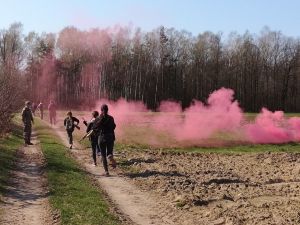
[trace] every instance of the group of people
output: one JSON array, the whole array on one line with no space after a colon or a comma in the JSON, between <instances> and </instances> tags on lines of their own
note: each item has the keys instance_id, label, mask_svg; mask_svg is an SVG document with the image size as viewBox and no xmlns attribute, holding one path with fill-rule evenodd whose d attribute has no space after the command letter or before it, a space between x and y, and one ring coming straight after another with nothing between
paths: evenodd
<instances>
[{"instance_id":1,"label":"group of people","mask_svg":"<svg viewBox=\"0 0 300 225\"><path fill-rule=\"evenodd\" d=\"M116 125L112 116L108 114L108 106L105 104L101 106L101 114L97 111L92 111L92 117L90 121L82 120L86 127L86 134L83 138L88 137L90 141L92 150L92 155L93 161L95 166L97 166L97 155L100 154L106 176L109 176L108 163L114 168L116 167L116 162L113 156L113 152L115 137L115 131ZM25 145L32 145L31 141L32 125L34 122L33 106L30 101L26 101L25 106L22 111L22 119L24 126L24 139ZM75 128L80 129L79 125L80 120L73 116L72 112L68 112L67 116L64 120L64 126L66 130L68 137L70 146L69 147L71 150L73 147L73 133ZM56 124L56 104L51 100L48 106L50 123L51 125ZM43 119L43 111L42 104L41 102L39 107L41 114L41 119Z\"/></svg>"},{"instance_id":2,"label":"group of people","mask_svg":"<svg viewBox=\"0 0 300 225\"><path fill-rule=\"evenodd\" d=\"M48 106L49 116L51 126L56 124L56 107L55 103L51 100ZM31 105L31 110L33 115L35 116L37 111L38 112L39 112L40 117L43 121L44 115L44 107L42 102L40 101L39 105L38 103L37 105L34 101Z\"/></svg>"},{"instance_id":3,"label":"group of people","mask_svg":"<svg viewBox=\"0 0 300 225\"><path fill-rule=\"evenodd\" d=\"M26 145L32 145L31 141L32 125L34 122L34 117L37 110L39 110L40 114L40 118L43 119L44 115L44 109L42 101L38 104L32 103L29 101L25 101L25 106L22 111L21 116L22 114L22 119L24 126L24 141ZM48 106L50 123L51 125L55 125L56 123L56 107L55 103L51 100Z\"/></svg>"},{"instance_id":4,"label":"group of people","mask_svg":"<svg viewBox=\"0 0 300 225\"><path fill-rule=\"evenodd\" d=\"M116 166L116 162L113 156L113 152L115 137L115 131L116 125L112 116L108 114L108 106L105 104L101 106L101 114L97 111L93 111L91 120L88 123L84 118L83 122L86 127L86 135L82 138L88 137L90 141L92 149L92 155L95 167L97 164L97 154L99 153L101 154L101 158L105 172L105 176L109 176L108 163L108 159L111 165L114 169ZM75 128L80 129L79 125L80 121L72 115L72 112L68 112L67 116L64 120L64 125L68 135L70 147L71 150L73 147L73 133Z\"/></svg>"}]
</instances>

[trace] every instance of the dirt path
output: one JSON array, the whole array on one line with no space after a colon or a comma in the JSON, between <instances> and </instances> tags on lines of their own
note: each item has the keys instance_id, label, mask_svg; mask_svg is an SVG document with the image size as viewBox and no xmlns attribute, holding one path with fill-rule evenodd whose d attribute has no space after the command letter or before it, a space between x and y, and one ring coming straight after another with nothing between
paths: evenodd
<instances>
[{"instance_id":1,"label":"dirt path","mask_svg":"<svg viewBox=\"0 0 300 225\"><path fill-rule=\"evenodd\" d=\"M155 201L153 197L147 192L142 191L135 186L123 177L119 175L115 172L111 170L110 171L111 176L109 178L101 175L105 173L101 165L96 167L92 164L86 158L86 152L81 150L84 148L78 143L75 142L73 149L71 151L76 159L83 165L85 169L95 177L103 190L107 193L109 197L123 214L129 217L135 224L144 225L156 224L159 225L176 224L167 214L168 209L164 208ZM54 126L53 128L62 140L65 146L69 146L66 133L58 127Z\"/></svg>"},{"instance_id":2,"label":"dirt path","mask_svg":"<svg viewBox=\"0 0 300 225\"><path fill-rule=\"evenodd\" d=\"M3 217L0 221L0 225L43 225L54 224L52 218L47 196L48 193L47 188L47 180L43 173L43 167L44 159L35 136L32 141L34 145L20 148L17 153L17 160L15 166L15 170L12 171L7 194L3 198L4 203L0 206L3 208Z\"/></svg>"}]
</instances>

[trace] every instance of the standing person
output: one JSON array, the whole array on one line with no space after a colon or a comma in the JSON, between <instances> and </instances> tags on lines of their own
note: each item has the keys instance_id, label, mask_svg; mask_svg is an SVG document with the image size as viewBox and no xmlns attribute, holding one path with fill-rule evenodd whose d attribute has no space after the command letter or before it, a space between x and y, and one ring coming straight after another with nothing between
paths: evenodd
<instances>
[{"instance_id":1,"label":"standing person","mask_svg":"<svg viewBox=\"0 0 300 225\"><path fill-rule=\"evenodd\" d=\"M114 121L114 118L108 114L108 106L105 104L101 106L101 115L95 119L93 127L93 132L94 132L99 135L98 136L98 142L102 158L103 166L105 171L105 175L109 177L107 158L109 159L113 168L117 167L116 166L116 162L113 157L113 150L115 138L115 134L114 131L116 127L116 125Z\"/></svg>"},{"instance_id":2,"label":"standing person","mask_svg":"<svg viewBox=\"0 0 300 225\"><path fill-rule=\"evenodd\" d=\"M26 101L25 104L25 106L22 111L22 119L24 126L24 141L26 145L34 145L31 142L32 124L34 122L32 113L31 108L31 103L30 101Z\"/></svg>"},{"instance_id":3,"label":"standing person","mask_svg":"<svg viewBox=\"0 0 300 225\"><path fill-rule=\"evenodd\" d=\"M40 112L40 116L43 121L43 111L44 113L43 109L44 111L43 107L43 103L41 101L37 107L38 108Z\"/></svg>"},{"instance_id":4,"label":"standing person","mask_svg":"<svg viewBox=\"0 0 300 225\"><path fill-rule=\"evenodd\" d=\"M72 116L72 112L68 112L67 115L67 116L64 121L64 125L68 135L70 147L68 148L72 149L73 145L73 136L74 128L80 129L79 125L78 127L79 121L76 117L74 117Z\"/></svg>"},{"instance_id":5,"label":"standing person","mask_svg":"<svg viewBox=\"0 0 300 225\"><path fill-rule=\"evenodd\" d=\"M35 111L37 106L34 101L32 104L32 108L31 106L32 110L32 113L34 117L35 115Z\"/></svg>"},{"instance_id":6,"label":"standing person","mask_svg":"<svg viewBox=\"0 0 300 225\"><path fill-rule=\"evenodd\" d=\"M48 106L48 107L50 122L51 125L55 125L56 123L56 104L51 100Z\"/></svg>"},{"instance_id":7,"label":"standing person","mask_svg":"<svg viewBox=\"0 0 300 225\"><path fill-rule=\"evenodd\" d=\"M98 136L97 134L93 132L89 137L89 139L91 143L92 151L92 155L95 167L96 165L97 167L97 161L96 157L99 150L98 143ZM99 112L97 111L93 111L92 116L93 118L88 122L85 120L83 120L83 123L87 126L86 133L89 133L91 131L94 124L95 120L99 115Z\"/></svg>"}]
</instances>

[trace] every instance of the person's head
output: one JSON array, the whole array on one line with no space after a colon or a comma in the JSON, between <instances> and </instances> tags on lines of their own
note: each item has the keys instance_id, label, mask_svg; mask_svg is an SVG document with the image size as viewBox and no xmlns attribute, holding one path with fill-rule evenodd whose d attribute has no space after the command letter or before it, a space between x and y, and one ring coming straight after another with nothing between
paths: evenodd
<instances>
[{"instance_id":1,"label":"person's head","mask_svg":"<svg viewBox=\"0 0 300 225\"><path fill-rule=\"evenodd\" d=\"M70 110L67 114L68 117L72 117L72 112Z\"/></svg>"},{"instance_id":2,"label":"person's head","mask_svg":"<svg viewBox=\"0 0 300 225\"><path fill-rule=\"evenodd\" d=\"M26 107L31 107L31 102L30 101L26 101L25 104Z\"/></svg>"},{"instance_id":3,"label":"person's head","mask_svg":"<svg viewBox=\"0 0 300 225\"><path fill-rule=\"evenodd\" d=\"M52 105L54 103L52 99L50 102Z\"/></svg>"},{"instance_id":4,"label":"person's head","mask_svg":"<svg viewBox=\"0 0 300 225\"><path fill-rule=\"evenodd\" d=\"M93 117L95 118L99 116L99 112L97 111L93 111L92 114Z\"/></svg>"},{"instance_id":5,"label":"person's head","mask_svg":"<svg viewBox=\"0 0 300 225\"><path fill-rule=\"evenodd\" d=\"M105 104L104 103L101 107L101 111L103 114L107 114L108 112L108 106Z\"/></svg>"}]
</instances>

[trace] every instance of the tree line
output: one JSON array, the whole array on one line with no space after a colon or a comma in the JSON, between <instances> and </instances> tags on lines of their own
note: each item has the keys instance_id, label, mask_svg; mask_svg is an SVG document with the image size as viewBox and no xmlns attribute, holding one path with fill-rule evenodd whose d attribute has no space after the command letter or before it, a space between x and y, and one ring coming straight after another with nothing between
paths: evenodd
<instances>
[{"instance_id":1,"label":"tree line","mask_svg":"<svg viewBox=\"0 0 300 225\"><path fill-rule=\"evenodd\" d=\"M48 102L51 98L63 107L92 106L97 99L104 98L115 100L122 98L135 101L142 101L151 109L156 110L162 100L169 100L180 102L183 108L189 106L194 99L204 101L211 92L221 87L232 88L235 92L235 97L245 111L257 112L263 107L273 110L283 110L293 112L300 111L300 54L300 43L299 38L287 36L278 31L273 31L266 27L258 34L252 34L248 32L241 34L233 32L225 37L220 33L204 32L195 36L186 31L179 31L173 28L158 27L152 31L144 32L140 28L133 29L129 27L118 27L102 29L97 28L86 31L79 30L75 27L66 27L57 34L31 32L26 35L22 33L22 24L13 24L9 29L1 31L0 44L1 56L0 68L7 68L5 61L9 61L9 69L20 75L25 93L23 96L34 101L41 101ZM5 34L10 33L12 28L16 26L17 43L6 44ZM10 76L5 69L0 69L6 76Z\"/></svg>"}]
</instances>

